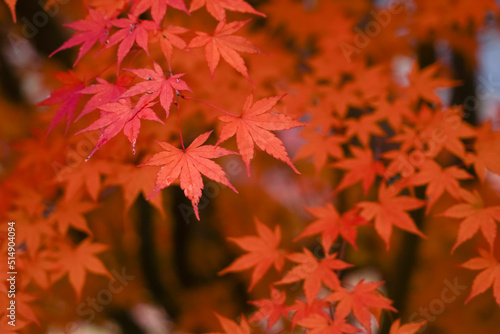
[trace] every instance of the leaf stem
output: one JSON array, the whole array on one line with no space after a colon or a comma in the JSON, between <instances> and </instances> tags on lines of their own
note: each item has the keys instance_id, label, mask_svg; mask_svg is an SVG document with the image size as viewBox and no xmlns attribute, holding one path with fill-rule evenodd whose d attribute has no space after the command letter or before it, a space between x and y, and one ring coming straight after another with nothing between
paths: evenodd
<instances>
[{"instance_id":1,"label":"leaf stem","mask_svg":"<svg viewBox=\"0 0 500 334\"><path fill-rule=\"evenodd\" d=\"M227 111L212 104L203 100L198 99L193 97L189 97L182 95L180 95L183 99L190 100L202 103L210 107L226 114L235 117L240 117L240 116L233 114Z\"/></svg>"},{"instance_id":2,"label":"leaf stem","mask_svg":"<svg viewBox=\"0 0 500 334\"><path fill-rule=\"evenodd\" d=\"M177 90L176 89L177 94L177 98L175 102L177 109L177 115L179 131L180 139L183 150L185 151L185 145L184 145L182 133L181 126L180 108L179 103L179 94Z\"/></svg>"}]
</instances>

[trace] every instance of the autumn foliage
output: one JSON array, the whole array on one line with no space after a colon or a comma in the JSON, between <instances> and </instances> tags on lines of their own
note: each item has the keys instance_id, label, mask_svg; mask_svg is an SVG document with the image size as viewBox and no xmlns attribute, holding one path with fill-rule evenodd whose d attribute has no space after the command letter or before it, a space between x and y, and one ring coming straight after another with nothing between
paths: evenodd
<instances>
[{"instance_id":1,"label":"autumn foliage","mask_svg":"<svg viewBox=\"0 0 500 334\"><path fill-rule=\"evenodd\" d=\"M17 101L2 87L1 104L0 217L1 333L86 332L87 326L112 321L126 333L345 333L374 333L407 334L420 332L491 333L500 326L500 243L496 234L499 221L500 130L493 120L480 122L479 99L471 72L478 67L476 35L488 29L495 31L499 8L494 0L464 1L438 0L390 1L385 5L365 0L267 1L222 0L119 0L45 1L32 17L20 14L27 2L6 0L0 11L1 20L8 20L6 56L0 57L0 64L12 67L2 80L20 91ZM16 327L9 325L8 292L9 222L16 222ZM34 41L58 40L59 45L51 50L41 50ZM456 280L453 303L440 291ZM459 325L452 319L483 312L482 319L468 320ZM444 43L453 62L439 56L436 45ZM42 33L53 26L64 38ZM37 25L42 14L50 24Z\"/></svg>"}]
</instances>

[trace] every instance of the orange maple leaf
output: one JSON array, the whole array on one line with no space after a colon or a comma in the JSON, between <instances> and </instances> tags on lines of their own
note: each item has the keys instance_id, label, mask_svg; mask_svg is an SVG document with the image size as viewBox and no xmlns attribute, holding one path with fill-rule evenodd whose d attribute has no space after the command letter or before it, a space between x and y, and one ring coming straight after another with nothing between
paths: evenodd
<instances>
[{"instance_id":1,"label":"orange maple leaf","mask_svg":"<svg viewBox=\"0 0 500 334\"><path fill-rule=\"evenodd\" d=\"M384 176L384 167L381 161L374 161L372 151L368 149L363 149L356 147L350 147L355 158L349 159L344 159L331 165L337 168L349 170L343 177L335 192L337 193L346 188L359 181L362 181L363 192L366 194L373 183L377 175Z\"/></svg>"},{"instance_id":2,"label":"orange maple leaf","mask_svg":"<svg viewBox=\"0 0 500 334\"><path fill-rule=\"evenodd\" d=\"M374 309L384 309L396 312L398 311L391 306L392 301L381 294L378 289L384 282L370 282L366 283L362 280L356 284L356 285L352 291L346 289L341 287L329 296L325 298L325 300L338 302L336 309L336 316L343 318L347 317L351 311L361 324L367 330L368 334L371 334L371 314Z\"/></svg>"},{"instance_id":3,"label":"orange maple leaf","mask_svg":"<svg viewBox=\"0 0 500 334\"><path fill-rule=\"evenodd\" d=\"M318 314L314 314L298 322L299 325L308 329L307 334L333 334L356 333L360 331L355 327L347 323L345 318L341 318L336 316L334 320L329 317L325 317Z\"/></svg>"},{"instance_id":4,"label":"orange maple leaf","mask_svg":"<svg viewBox=\"0 0 500 334\"><path fill-rule=\"evenodd\" d=\"M165 150L156 154L147 161L139 166L162 166L157 176L154 191L147 197L147 201L160 190L168 186L180 176L180 187L184 190L184 194L191 200L196 217L199 220L198 204L201 197L204 186L201 174L215 181L223 184L227 186L237 193L237 191L230 183L226 177L222 168L217 164L209 159L216 158L230 154L236 154L236 153L217 146L209 145L202 145L208 138L212 131L202 134L194 139L190 146L184 149L177 148L166 142L157 142Z\"/></svg>"},{"instance_id":5,"label":"orange maple leaf","mask_svg":"<svg viewBox=\"0 0 500 334\"><path fill-rule=\"evenodd\" d=\"M460 84L460 81L452 80L436 77L440 67L440 63L437 62L419 71L417 64L414 64L408 75L409 85L405 90L406 94L408 94L410 100L417 101L420 97L425 100L440 105L441 103L441 98L436 94L435 90L439 88L447 88L456 86Z\"/></svg>"},{"instance_id":6,"label":"orange maple leaf","mask_svg":"<svg viewBox=\"0 0 500 334\"><path fill-rule=\"evenodd\" d=\"M57 253L56 257L58 261L58 267L53 276L53 282L57 281L66 274L68 274L70 283L76 293L78 301L80 299L82 290L85 282L86 270L99 275L103 275L111 278L112 276L102 263L95 255L109 249L109 246L99 243L94 243L88 238L87 238L74 248L66 244L61 244L61 250Z\"/></svg>"},{"instance_id":7,"label":"orange maple leaf","mask_svg":"<svg viewBox=\"0 0 500 334\"><path fill-rule=\"evenodd\" d=\"M426 160L421 167L421 169L417 174L412 175L410 183L412 185L426 185L426 195L428 199L428 204L426 210L427 214L431 208L442 195L446 192L456 199L460 199L460 185L458 180L470 179L473 177L465 171L456 166L452 166L447 168L443 168L433 160Z\"/></svg>"},{"instance_id":8,"label":"orange maple leaf","mask_svg":"<svg viewBox=\"0 0 500 334\"><path fill-rule=\"evenodd\" d=\"M225 333L208 333L211 334L249 334L251 333L249 324L245 317L242 314L240 326L235 322L216 313L215 314L223 328L224 332Z\"/></svg>"},{"instance_id":9,"label":"orange maple leaf","mask_svg":"<svg viewBox=\"0 0 500 334\"><path fill-rule=\"evenodd\" d=\"M333 290L340 288L340 282L335 270L339 270L348 268L353 266L337 258L337 253L331 254L318 261L318 259L308 250L304 248L302 253L294 253L287 256L288 259L299 264L291 269L281 280L274 284L286 284L304 280L304 289L306 300L310 303L314 300L323 283L329 288Z\"/></svg>"},{"instance_id":10,"label":"orange maple leaf","mask_svg":"<svg viewBox=\"0 0 500 334\"><path fill-rule=\"evenodd\" d=\"M500 264L493 254L490 253L483 249L479 249L480 257L473 258L460 265L463 267L472 270L483 270L474 280L470 295L468 297L464 303L468 303L471 299L487 290L491 285L493 288L493 294L498 305L500 305Z\"/></svg>"},{"instance_id":11,"label":"orange maple leaf","mask_svg":"<svg viewBox=\"0 0 500 334\"><path fill-rule=\"evenodd\" d=\"M483 200L476 190L472 193L460 188L460 194L467 203L463 203L452 206L440 214L438 215L454 218L464 218L460 224L460 226L456 242L451 251L451 254L461 244L470 238L480 230L490 246L490 250L493 250L493 247L497 232L496 221L500 222L500 206L485 207Z\"/></svg>"},{"instance_id":12,"label":"orange maple leaf","mask_svg":"<svg viewBox=\"0 0 500 334\"><path fill-rule=\"evenodd\" d=\"M327 203L325 207L315 207L307 208L305 209L317 219L304 229L304 231L294 240L297 240L312 235L320 233L322 245L325 250L329 250L339 235L340 236L350 243L357 250L356 241L356 225L366 224L367 222L364 218L357 215L357 209L351 210L340 216L335 207L331 203Z\"/></svg>"},{"instance_id":13,"label":"orange maple leaf","mask_svg":"<svg viewBox=\"0 0 500 334\"><path fill-rule=\"evenodd\" d=\"M301 135L306 141L303 146L300 147L295 156L294 160L304 159L309 157L313 157L313 164L317 173L325 166L329 156L334 157L341 160L344 156L341 144L346 143L346 137L339 135L330 135L317 132L310 128L307 128L302 131Z\"/></svg>"},{"instance_id":14,"label":"orange maple leaf","mask_svg":"<svg viewBox=\"0 0 500 334\"><path fill-rule=\"evenodd\" d=\"M255 322L263 320L268 318L267 323L267 330L271 329L271 328L280 318L282 316L286 318L289 311L289 307L285 306L286 296L285 292L281 292L273 287L271 287L271 299L263 299L255 301L250 301L249 303L258 307L260 307L258 311L254 313L250 319L249 318L250 322Z\"/></svg>"},{"instance_id":15,"label":"orange maple leaf","mask_svg":"<svg viewBox=\"0 0 500 334\"><path fill-rule=\"evenodd\" d=\"M379 189L378 202L362 202L357 205L362 208L360 215L368 220L375 219L375 229L385 242L388 250L393 225L407 231L418 235L425 239L424 234L418 230L411 217L404 211L409 210L414 210L422 206L426 203L418 199L407 196L396 196L397 193L387 188L382 184Z\"/></svg>"},{"instance_id":16,"label":"orange maple leaf","mask_svg":"<svg viewBox=\"0 0 500 334\"><path fill-rule=\"evenodd\" d=\"M250 13L258 15L265 17L265 14L261 13L257 11L249 4L243 0L193 0L188 11L192 12L200 8L205 5L207 10L213 17L219 21L225 20L226 16L225 10L236 11L246 13Z\"/></svg>"},{"instance_id":17,"label":"orange maple leaf","mask_svg":"<svg viewBox=\"0 0 500 334\"><path fill-rule=\"evenodd\" d=\"M254 268L253 271L250 285L248 291L252 290L255 285L264 275L272 265L280 272L284 264L285 254L283 250L279 249L279 244L281 240L281 228L277 225L273 231L268 227L255 218L254 220L257 230L258 236L250 236L238 238L229 238L227 239L235 243L241 248L249 252L235 260L231 265L219 272L219 276L231 272L235 272L242 271L247 269Z\"/></svg>"},{"instance_id":18,"label":"orange maple leaf","mask_svg":"<svg viewBox=\"0 0 500 334\"><path fill-rule=\"evenodd\" d=\"M237 21L226 24L225 20L220 21L212 35L202 32L196 32L197 36L190 41L188 48L196 48L205 46L205 56L212 75L213 75L221 56L231 66L249 80L248 70L242 57L235 51L250 53L257 53L259 48L241 36L236 36L232 35L251 20L241 21Z\"/></svg>"},{"instance_id":19,"label":"orange maple leaf","mask_svg":"<svg viewBox=\"0 0 500 334\"><path fill-rule=\"evenodd\" d=\"M272 130L284 130L304 125L304 124L293 119L286 115L279 113L269 112L284 95L260 99L253 104L253 96L251 93L247 98L240 116L232 115L226 115L219 117L219 120L226 123L222 129L219 137L218 144L225 141L235 135L239 151L246 166L248 175L250 175L250 162L254 155L254 144L272 156L288 164L296 173L300 174L291 161L280 139L270 132Z\"/></svg>"},{"instance_id":20,"label":"orange maple leaf","mask_svg":"<svg viewBox=\"0 0 500 334\"><path fill-rule=\"evenodd\" d=\"M389 334L417 334L420 330L426 323L426 321L422 321L414 323L411 323L405 324L401 326L400 323L401 319L397 319L391 326Z\"/></svg>"}]
</instances>

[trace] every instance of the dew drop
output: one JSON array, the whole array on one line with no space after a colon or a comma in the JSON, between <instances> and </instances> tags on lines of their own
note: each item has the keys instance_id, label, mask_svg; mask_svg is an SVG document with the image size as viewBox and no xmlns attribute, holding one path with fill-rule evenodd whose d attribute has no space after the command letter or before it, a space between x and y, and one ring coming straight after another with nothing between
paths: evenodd
<instances>
[{"instance_id":1,"label":"dew drop","mask_svg":"<svg viewBox=\"0 0 500 334\"><path fill-rule=\"evenodd\" d=\"M224 155L221 153L219 153L219 157L222 157Z\"/></svg>"},{"instance_id":2,"label":"dew drop","mask_svg":"<svg viewBox=\"0 0 500 334\"><path fill-rule=\"evenodd\" d=\"M153 91L148 91L145 93L149 94L153 94L155 92Z\"/></svg>"},{"instance_id":3,"label":"dew drop","mask_svg":"<svg viewBox=\"0 0 500 334\"><path fill-rule=\"evenodd\" d=\"M136 140L135 139L132 143L132 151L135 156L136 151L135 148L136 144Z\"/></svg>"},{"instance_id":4,"label":"dew drop","mask_svg":"<svg viewBox=\"0 0 500 334\"><path fill-rule=\"evenodd\" d=\"M85 160L86 163L90 158L90 156L88 156Z\"/></svg>"},{"instance_id":5,"label":"dew drop","mask_svg":"<svg viewBox=\"0 0 500 334\"><path fill-rule=\"evenodd\" d=\"M153 79L154 78L150 77L146 80L152 81Z\"/></svg>"},{"instance_id":6,"label":"dew drop","mask_svg":"<svg viewBox=\"0 0 500 334\"><path fill-rule=\"evenodd\" d=\"M106 39L105 44L109 44L109 40L107 40Z\"/></svg>"}]
</instances>

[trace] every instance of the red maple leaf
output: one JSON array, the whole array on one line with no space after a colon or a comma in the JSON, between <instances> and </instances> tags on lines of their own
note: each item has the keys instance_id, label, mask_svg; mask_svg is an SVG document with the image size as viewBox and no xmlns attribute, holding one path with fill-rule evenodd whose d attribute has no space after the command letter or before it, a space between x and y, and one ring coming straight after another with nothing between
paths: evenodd
<instances>
[{"instance_id":1,"label":"red maple leaf","mask_svg":"<svg viewBox=\"0 0 500 334\"><path fill-rule=\"evenodd\" d=\"M86 104L83 109L79 115L75 120L76 122L82 117L87 114L103 105L108 103L117 101L126 90L126 86L130 84L133 78L127 75L122 75L117 78L116 83L110 83L105 80L100 78L96 78L98 84L93 84L85 88L80 91L81 94L91 94L93 95Z\"/></svg>"},{"instance_id":2,"label":"red maple leaf","mask_svg":"<svg viewBox=\"0 0 500 334\"><path fill-rule=\"evenodd\" d=\"M460 265L463 267L472 270L482 270L474 280L470 295L468 297L464 303L468 303L471 299L487 290L491 285L493 288L493 294L498 305L500 305L500 263L492 254L483 249L479 249L480 257L473 258Z\"/></svg>"},{"instance_id":3,"label":"red maple leaf","mask_svg":"<svg viewBox=\"0 0 500 334\"><path fill-rule=\"evenodd\" d=\"M45 106L57 104L60 104L48 128L47 132L51 132L56 125L66 116L66 133L73 118L75 110L82 95L81 91L85 86L85 80L79 79L74 72L70 70L67 72L60 72L52 74L57 80L65 85L59 88L58 88L52 92L50 97L38 103L37 106Z\"/></svg>"},{"instance_id":4,"label":"red maple leaf","mask_svg":"<svg viewBox=\"0 0 500 334\"><path fill-rule=\"evenodd\" d=\"M146 119L156 121L163 124L156 114L151 108L155 103L148 103L139 101L133 108L129 98L123 98L116 102L108 103L98 108L101 110L101 117L85 129L81 130L77 133L105 128L98 140L96 146L89 155L87 160L100 148L111 139L123 130L124 133L132 145L133 152L135 153L135 146L141 124L139 119Z\"/></svg>"},{"instance_id":5,"label":"red maple leaf","mask_svg":"<svg viewBox=\"0 0 500 334\"><path fill-rule=\"evenodd\" d=\"M360 215L368 220L375 219L375 229L385 242L387 249L389 249L392 230L393 225L407 231L418 235L424 238L426 237L417 228L411 217L404 211L409 210L414 210L424 205L426 202L407 196L396 196L397 193L387 188L382 184L379 189L378 198L378 202L362 202L357 205L362 208Z\"/></svg>"},{"instance_id":6,"label":"red maple leaf","mask_svg":"<svg viewBox=\"0 0 500 334\"><path fill-rule=\"evenodd\" d=\"M146 10L151 9L151 15L153 20L156 24L160 25L165 15L167 10L167 5L172 7L183 11L189 14L187 9L183 0L139 0L135 2L131 12L134 16L138 16L146 11Z\"/></svg>"},{"instance_id":7,"label":"red maple leaf","mask_svg":"<svg viewBox=\"0 0 500 334\"><path fill-rule=\"evenodd\" d=\"M219 165L209 159L216 158L230 154L236 154L236 153L217 146L209 145L202 145L208 138L212 131L202 134L194 139L190 146L184 149L179 149L166 142L157 142L165 150L156 154L140 166L162 166L158 174L153 192L146 198L149 199L160 190L168 186L180 176L180 187L184 190L184 194L191 200L196 217L199 220L198 204L201 197L204 186L201 174L215 181L223 184L229 187L237 193L237 191L230 183L227 179L223 170Z\"/></svg>"},{"instance_id":8,"label":"red maple leaf","mask_svg":"<svg viewBox=\"0 0 500 334\"><path fill-rule=\"evenodd\" d=\"M223 142L235 135L238 148L246 166L248 175L250 175L250 162L254 155L254 144L272 156L288 164L296 173L300 174L291 161L280 139L279 139L269 131L274 130L284 130L305 125L283 114L269 112L284 95L274 97L264 98L254 103L252 94L247 97L240 116L232 115L226 115L219 117L219 120L226 123L222 129L218 142L219 143Z\"/></svg>"},{"instance_id":9,"label":"red maple leaf","mask_svg":"<svg viewBox=\"0 0 500 334\"><path fill-rule=\"evenodd\" d=\"M117 53L117 67L119 70L121 62L130 51L135 42L146 52L149 57L148 42L148 31L153 30L158 30L159 26L155 22L147 20L140 20L135 16L129 13L128 18L122 18L111 20L112 25L121 29L111 36L109 39L108 48L120 42Z\"/></svg>"},{"instance_id":10,"label":"red maple leaf","mask_svg":"<svg viewBox=\"0 0 500 334\"><path fill-rule=\"evenodd\" d=\"M346 289L341 287L329 296L325 298L325 300L338 302L335 313L337 317L344 318L348 316L352 312L354 315L369 334L371 333L371 309L376 309L380 310L384 309L396 312L398 311L391 306L392 301L381 294L378 289L384 282L370 282L366 283L362 280L356 284L356 285L352 291Z\"/></svg>"},{"instance_id":11,"label":"red maple leaf","mask_svg":"<svg viewBox=\"0 0 500 334\"><path fill-rule=\"evenodd\" d=\"M166 113L167 118L169 114L169 110L174 98L174 89L177 91L191 91L191 90L184 81L180 79L184 74L178 74L166 78L161 66L154 62L154 70L148 69L126 69L142 79L146 80L133 86L122 95L123 98L134 96L140 94L145 94L141 99L147 101L151 101L158 97L159 97L160 102Z\"/></svg>"},{"instance_id":12,"label":"red maple leaf","mask_svg":"<svg viewBox=\"0 0 500 334\"><path fill-rule=\"evenodd\" d=\"M274 232L268 227L255 218L255 223L259 237L251 236L236 238L229 238L227 239L235 243L241 248L249 252L236 260L230 265L219 273L220 276L230 272L235 272L242 271L247 269L254 268L250 285L248 291L252 290L255 285L264 275L273 264L280 273L284 264L285 254L283 250L279 249L279 244L281 240L281 230L278 224L275 228Z\"/></svg>"},{"instance_id":13,"label":"red maple leaf","mask_svg":"<svg viewBox=\"0 0 500 334\"><path fill-rule=\"evenodd\" d=\"M250 53L254 53L258 52L257 47L241 36L233 36L232 34L240 29L251 20L241 21L236 21L226 24L225 20L221 20L212 35L202 32L196 32L197 36L190 41L188 48L196 48L205 46L205 56L212 75L213 75L221 56L226 62L249 80L248 72L243 59L236 51Z\"/></svg>"},{"instance_id":14,"label":"red maple leaf","mask_svg":"<svg viewBox=\"0 0 500 334\"><path fill-rule=\"evenodd\" d=\"M189 11L192 12L200 8L205 5L207 10L213 17L219 21L222 21L226 19L225 9L233 11L256 14L265 17L265 14L261 13L257 11L249 4L243 0L192 0Z\"/></svg>"},{"instance_id":15,"label":"red maple leaf","mask_svg":"<svg viewBox=\"0 0 500 334\"><path fill-rule=\"evenodd\" d=\"M485 207L485 205L481 197L477 191L470 193L463 189L460 189L460 194L467 203L463 203L452 206L439 215L454 218L463 218L463 220L460 224L456 242L451 251L451 254L461 244L470 238L480 230L490 246L492 251L497 232L496 222L500 222L500 206Z\"/></svg>"},{"instance_id":16,"label":"red maple leaf","mask_svg":"<svg viewBox=\"0 0 500 334\"><path fill-rule=\"evenodd\" d=\"M340 236L350 243L357 250L356 241L356 234L357 236L356 226L368 223L365 219L357 214L358 209L355 209L345 212L341 217L335 208L331 203L327 203L325 207L315 207L307 208L305 209L317 219L305 228L303 232L294 240L297 240L315 234L321 234L321 239L322 245L325 250L329 250L338 237Z\"/></svg>"},{"instance_id":17,"label":"red maple leaf","mask_svg":"<svg viewBox=\"0 0 500 334\"><path fill-rule=\"evenodd\" d=\"M80 44L82 44L80 48L78 56L73 66L74 68L83 55L84 55L89 51L96 42L100 42L101 47L108 38L108 37L111 26L111 21L105 17L102 13L96 10L89 8L89 13L85 19L77 21L64 25L78 31L77 33L52 53L49 57L62 50L70 48Z\"/></svg>"},{"instance_id":18,"label":"red maple leaf","mask_svg":"<svg viewBox=\"0 0 500 334\"><path fill-rule=\"evenodd\" d=\"M323 283L330 289L335 290L340 288L340 282L335 270L339 270L348 268L353 266L345 262L336 258L336 253L327 256L319 261L310 251L304 248L302 253L294 253L286 256L288 259L299 264L291 269L281 280L274 284L286 284L304 280L304 289L306 300L310 303L314 300Z\"/></svg>"}]
</instances>

